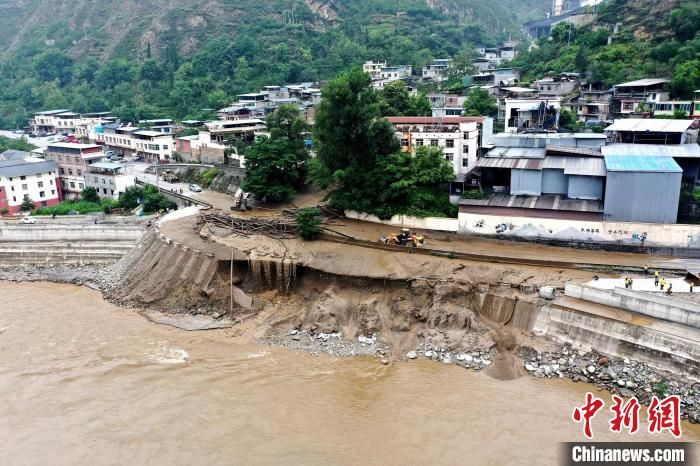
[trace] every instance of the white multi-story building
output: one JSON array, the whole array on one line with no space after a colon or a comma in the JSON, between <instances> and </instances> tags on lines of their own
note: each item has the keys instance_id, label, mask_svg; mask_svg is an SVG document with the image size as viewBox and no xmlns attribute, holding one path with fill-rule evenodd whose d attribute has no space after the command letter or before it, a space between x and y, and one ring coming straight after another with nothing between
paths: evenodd
<instances>
[{"instance_id":1,"label":"white multi-story building","mask_svg":"<svg viewBox=\"0 0 700 466\"><path fill-rule=\"evenodd\" d=\"M373 78L378 78L381 70L387 66L387 61L383 60L368 61L363 64L363 71L369 74Z\"/></svg>"},{"instance_id":2,"label":"white multi-story building","mask_svg":"<svg viewBox=\"0 0 700 466\"><path fill-rule=\"evenodd\" d=\"M221 120L206 122L205 125L206 129L200 130L200 136L203 133L209 133L204 136L214 143L229 145L235 140L242 140L251 141L255 139L255 136L261 134L265 129L265 121L258 119L240 119L238 120Z\"/></svg>"},{"instance_id":3,"label":"white multi-story building","mask_svg":"<svg viewBox=\"0 0 700 466\"><path fill-rule=\"evenodd\" d=\"M97 141L104 144L110 150L112 150L123 156L131 156L139 158L152 162L166 161L171 159L175 149L173 135L153 130L147 130L131 126L119 126L118 124L102 125L103 133L99 134Z\"/></svg>"},{"instance_id":4,"label":"white multi-story building","mask_svg":"<svg viewBox=\"0 0 700 466\"><path fill-rule=\"evenodd\" d=\"M457 181L464 181L466 175L476 163L480 147L484 146L492 138L493 126L493 120L489 117L447 117L443 118L425 117L389 117L388 119L395 127L397 139L399 139L402 151L415 154L417 148L421 146L439 147L443 152L445 159L452 163Z\"/></svg>"},{"instance_id":5,"label":"white multi-story building","mask_svg":"<svg viewBox=\"0 0 700 466\"><path fill-rule=\"evenodd\" d=\"M423 79L428 79L439 82L445 79L444 75L452 60L453 59L435 59L430 65L423 67L422 71L422 75Z\"/></svg>"},{"instance_id":6,"label":"white multi-story building","mask_svg":"<svg viewBox=\"0 0 700 466\"><path fill-rule=\"evenodd\" d=\"M54 161L48 161L33 157L25 152L11 150L0 154L0 210L7 213L16 214L20 212L21 205L26 197L34 203L35 208L57 205L61 199L57 166Z\"/></svg>"},{"instance_id":7,"label":"white multi-story building","mask_svg":"<svg viewBox=\"0 0 700 466\"><path fill-rule=\"evenodd\" d=\"M90 136L90 129L99 124L113 122L117 118L112 116L110 112L100 112L80 114L63 109L35 113L34 116L30 122L33 132L39 135L51 133L75 133L76 137L88 139Z\"/></svg>"},{"instance_id":8,"label":"white multi-story building","mask_svg":"<svg viewBox=\"0 0 700 466\"><path fill-rule=\"evenodd\" d=\"M125 192L127 188L135 185L135 175L124 173L124 166L120 164L108 162L96 162L87 167L87 172L84 176L85 182L85 186L94 188L97 192L98 196L102 198L108 198L118 200L119 194Z\"/></svg>"}]
</instances>

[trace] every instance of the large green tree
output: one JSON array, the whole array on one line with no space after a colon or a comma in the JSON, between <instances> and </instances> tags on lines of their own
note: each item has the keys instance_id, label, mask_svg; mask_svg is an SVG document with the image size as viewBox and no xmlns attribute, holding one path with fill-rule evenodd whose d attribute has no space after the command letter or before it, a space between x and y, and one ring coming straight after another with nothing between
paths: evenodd
<instances>
[{"instance_id":1,"label":"large green tree","mask_svg":"<svg viewBox=\"0 0 700 466\"><path fill-rule=\"evenodd\" d=\"M241 187L243 190L253 192L256 198L265 200L272 203L285 202L292 200L295 194L295 188L302 177L299 170L297 156L290 148L286 137L274 138L262 136L246 150L246 178Z\"/></svg>"},{"instance_id":2,"label":"large green tree","mask_svg":"<svg viewBox=\"0 0 700 466\"><path fill-rule=\"evenodd\" d=\"M496 116L498 113L498 108L496 99L485 90L480 88L473 88L469 93L468 97L464 104L464 115L469 116Z\"/></svg>"}]
</instances>

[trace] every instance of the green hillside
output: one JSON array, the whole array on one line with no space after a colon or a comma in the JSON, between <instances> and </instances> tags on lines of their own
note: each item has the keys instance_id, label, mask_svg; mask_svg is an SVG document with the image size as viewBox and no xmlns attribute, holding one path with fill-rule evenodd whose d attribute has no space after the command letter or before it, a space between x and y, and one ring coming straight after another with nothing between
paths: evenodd
<instances>
[{"instance_id":1,"label":"green hillside","mask_svg":"<svg viewBox=\"0 0 700 466\"><path fill-rule=\"evenodd\" d=\"M674 97L681 98L692 97L692 91L700 88L700 11L697 0L610 0L601 6L599 19L592 25L570 30L568 25L559 25L554 28L551 39L542 39L529 53L525 50L512 63L523 68L525 81L536 79L548 73L579 71L593 79L609 85L646 77L672 77L671 88Z\"/></svg>"},{"instance_id":2,"label":"green hillside","mask_svg":"<svg viewBox=\"0 0 700 466\"><path fill-rule=\"evenodd\" d=\"M367 59L385 58L392 63L423 65L434 57L453 55L468 44L476 42L495 43L520 30L519 23L546 9L550 0L510 0L499 2L480 0L270 0L126 0L118 2L27 0L0 4L0 126L20 125L25 116L39 109L66 107L79 111L113 110L123 118L166 116L199 117L205 109L227 105L235 94L250 91L265 84L326 79Z\"/></svg>"}]
</instances>

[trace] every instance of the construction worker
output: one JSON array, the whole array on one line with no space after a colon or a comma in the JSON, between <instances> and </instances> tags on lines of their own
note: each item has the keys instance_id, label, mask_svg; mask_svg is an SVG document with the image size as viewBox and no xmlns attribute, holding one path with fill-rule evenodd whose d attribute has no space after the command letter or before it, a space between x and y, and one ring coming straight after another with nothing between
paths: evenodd
<instances>
[{"instance_id":1,"label":"construction worker","mask_svg":"<svg viewBox=\"0 0 700 466\"><path fill-rule=\"evenodd\" d=\"M666 282L665 278L662 278L660 282L660 287L661 291L663 291L666 284Z\"/></svg>"},{"instance_id":2,"label":"construction worker","mask_svg":"<svg viewBox=\"0 0 700 466\"><path fill-rule=\"evenodd\" d=\"M659 274L657 270L655 273L655 280L654 285L655 287L659 285Z\"/></svg>"},{"instance_id":3,"label":"construction worker","mask_svg":"<svg viewBox=\"0 0 700 466\"><path fill-rule=\"evenodd\" d=\"M671 295L672 293L672 283L669 283L668 289L667 289L666 293L667 295Z\"/></svg>"},{"instance_id":4,"label":"construction worker","mask_svg":"<svg viewBox=\"0 0 700 466\"><path fill-rule=\"evenodd\" d=\"M631 276L629 279L629 288L632 289L633 285L633 280Z\"/></svg>"},{"instance_id":5,"label":"construction worker","mask_svg":"<svg viewBox=\"0 0 700 466\"><path fill-rule=\"evenodd\" d=\"M690 293L694 293L693 292L694 283L692 281L690 284Z\"/></svg>"},{"instance_id":6,"label":"construction worker","mask_svg":"<svg viewBox=\"0 0 700 466\"><path fill-rule=\"evenodd\" d=\"M648 275L649 273L648 265L647 263L644 267L644 271L645 275Z\"/></svg>"}]
</instances>

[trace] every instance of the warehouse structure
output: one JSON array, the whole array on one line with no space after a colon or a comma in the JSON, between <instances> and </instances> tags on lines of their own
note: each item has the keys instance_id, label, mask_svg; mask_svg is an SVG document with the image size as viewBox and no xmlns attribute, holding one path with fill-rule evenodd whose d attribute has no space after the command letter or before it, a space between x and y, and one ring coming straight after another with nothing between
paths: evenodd
<instances>
[{"instance_id":1,"label":"warehouse structure","mask_svg":"<svg viewBox=\"0 0 700 466\"><path fill-rule=\"evenodd\" d=\"M689 177L697 180L700 157L697 145L662 145L616 144L604 147L605 136L593 134L529 134L501 135L494 136L495 146L488 153L478 159L471 173L479 182L480 187L487 195L480 199L460 199L460 211L467 213L576 219L581 220L676 223L684 168L675 159L682 161Z\"/></svg>"},{"instance_id":2,"label":"warehouse structure","mask_svg":"<svg viewBox=\"0 0 700 466\"><path fill-rule=\"evenodd\" d=\"M682 169L671 157L630 155L616 156L609 155L604 157L607 170L607 176L604 209L604 219L610 221L644 222L657 223L676 223L678 210L682 176Z\"/></svg>"}]
</instances>

